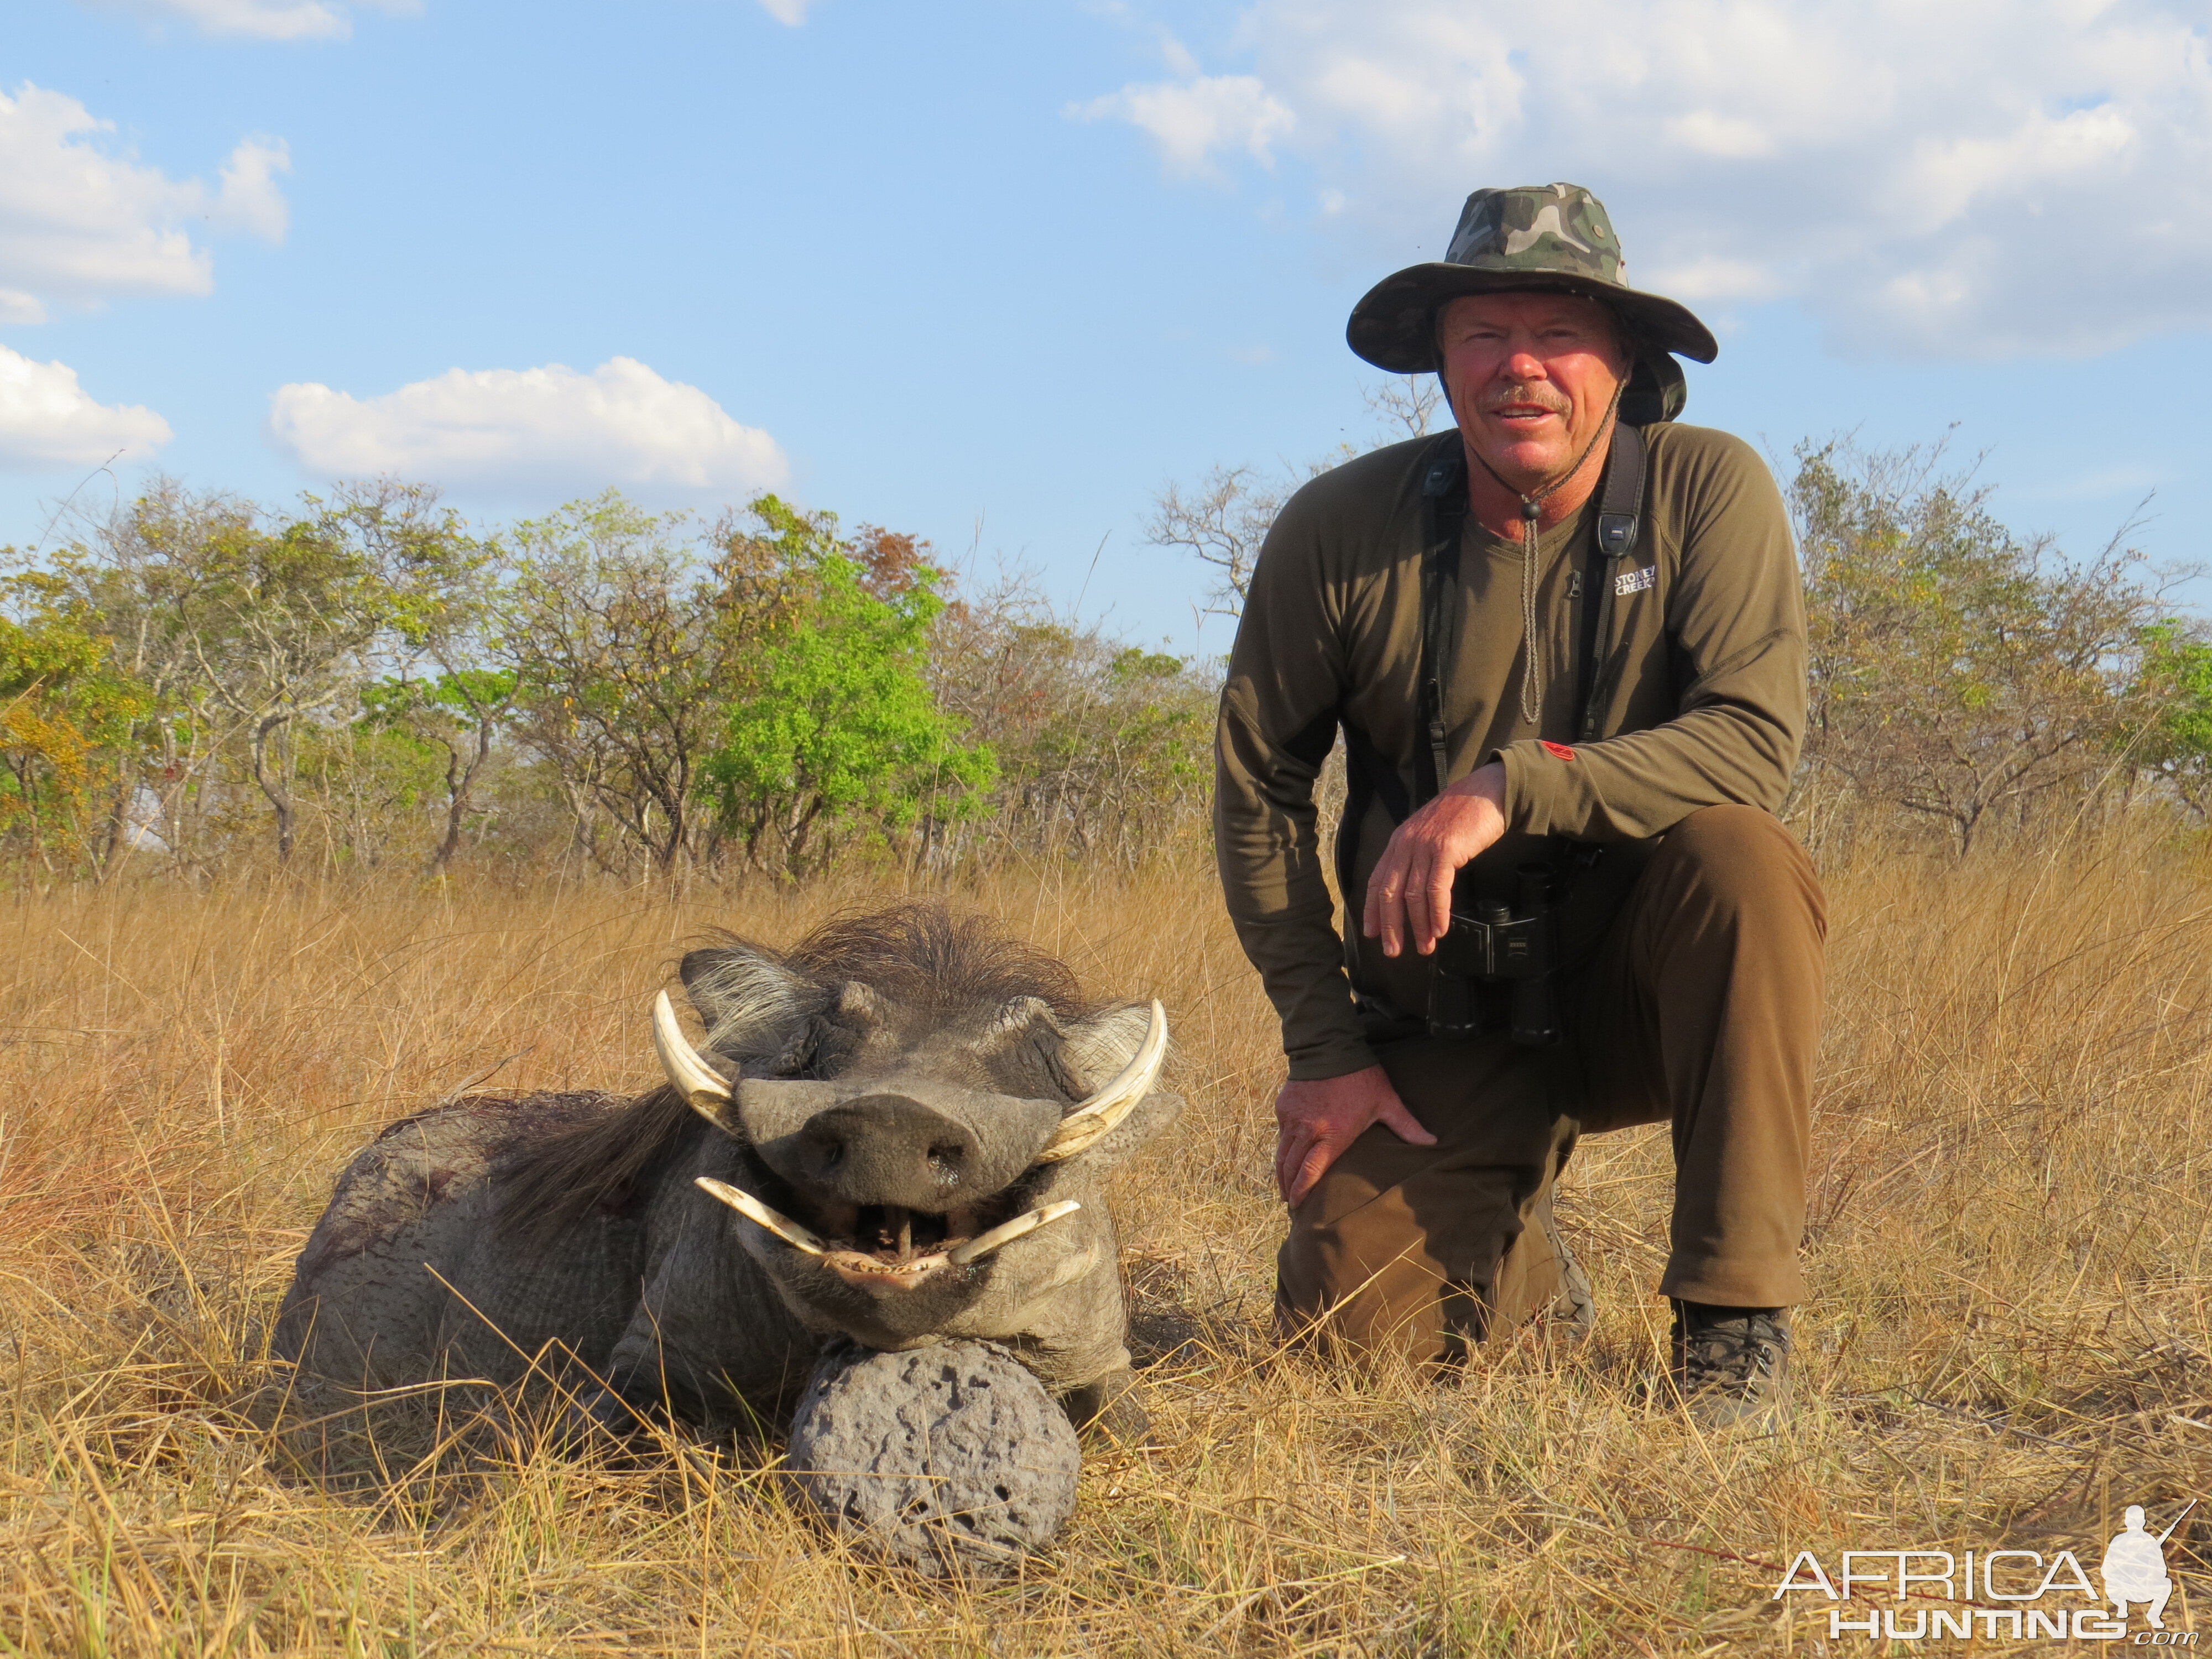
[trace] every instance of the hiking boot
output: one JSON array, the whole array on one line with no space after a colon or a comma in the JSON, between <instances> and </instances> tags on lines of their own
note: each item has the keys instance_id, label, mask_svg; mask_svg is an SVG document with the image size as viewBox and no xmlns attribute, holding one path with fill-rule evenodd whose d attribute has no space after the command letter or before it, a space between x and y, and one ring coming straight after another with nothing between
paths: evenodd
<instances>
[{"instance_id":1,"label":"hiking boot","mask_svg":"<svg viewBox=\"0 0 2212 1659\"><path fill-rule=\"evenodd\" d=\"M1562 1268L1562 1285L1546 1312L1553 1335L1571 1345L1587 1341L1594 1330L1596 1315L1594 1293L1589 1277L1559 1232L1548 1211L1543 1217L1544 1233Z\"/></svg>"},{"instance_id":2,"label":"hiking boot","mask_svg":"<svg viewBox=\"0 0 2212 1659\"><path fill-rule=\"evenodd\" d=\"M1693 1421L1706 1430L1770 1426L1788 1407L1790 1338L1786 1309L1729 1308L1675 1301L1671 1380Z\"/></svg>"}]
</instances>

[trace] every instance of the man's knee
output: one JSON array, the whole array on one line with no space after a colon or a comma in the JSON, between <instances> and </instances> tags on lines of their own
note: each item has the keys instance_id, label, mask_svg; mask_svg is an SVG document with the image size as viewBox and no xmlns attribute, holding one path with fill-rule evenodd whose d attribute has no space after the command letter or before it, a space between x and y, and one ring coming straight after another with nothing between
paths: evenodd
<instances>
[{"instance_id":1,"label":"man's knee","mask_svg":"<svg viewBox=\"0 0 2212 1659\"><path fill-rule=\"evenodd\" d=\"M1369 1371L1405 1366L1418 1375L1434 1375L1462 1359L1480 1331L1480 1311L1463 1287L1450 1286L1431 1273L1415 1268L1412 1285L1387 1267L1366 1277L1297 1273L1286 1252L1279 1265L1275 1314L1281 1337L1332 1361Z\"/></svg>"},{"instance_id":2,"label":"man's knee","mask_svg":"<svg viewBox=\"0 0 2212 1659\"><path fill-rule=\"evenodd\" d=\"M1540 1200L1546 1184L1537 1172L1486 1167L1429 1175L1381 1192L1347 1171L1343 1188L1329 1191L1333 1170L1298 1207L1279 1256L1277 1314L1285 1334L1304 1339L1333 1357L1366 1362L1403 1362L1425 1373L1463 1359L1473 1344L1518 1323L1555 1297L1564 1273L1548 1245Z\"/></svg>"},{"instance_id":3,"label":"man's knee","mask_svg":"<svg viewBox=\"0 0 2212 1659\"><path fill-rule=\"evenodd\" d=\"M1725 805L1700 809L1680 822L1665 835L1655 866L1647 873L1717 915L1753 920L1763 925L1808 925L1819 937L1826 933L1825 897L1808 854L1773 815L1755 806Z\"/></svg>"},{"instance_id":4,"label":"man's knee","mask_svg":"<svg viewBox=\"0 0 2212 1659\"><path fill-rule=\"evenodd\" d=\"M1439 1303L1446 1285L1423 1228L1395 1189L1378 1192L1356 1172L1339 1166L1328 1171L1295 1210L1278 1259L1277 1312L1286 1333L1315 1340L1327 1350L1368 1353L1396 1352L1422 1364L1435 1359L1445 1339Z\"/></svg>"}]
</instances>

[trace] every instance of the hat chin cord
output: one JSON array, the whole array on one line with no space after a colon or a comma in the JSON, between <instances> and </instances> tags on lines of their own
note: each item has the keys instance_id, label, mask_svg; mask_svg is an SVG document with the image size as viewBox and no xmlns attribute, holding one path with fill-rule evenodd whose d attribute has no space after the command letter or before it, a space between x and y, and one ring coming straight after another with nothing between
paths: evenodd
<instances>
[{"instance_id":1,"label":"hat chin cord","mask_svg":"<svg viewBox=\"0 0 2212 1659\"><path fill-rule=\"evenodd\" d=\"M1463 446L1500 486L1516 495L1520 503L1523 562L1522 586L1524 667L1520 686L1519 709L1524 725L1540 726L1542 710L1543 671L1537 638L1537 601L1539 544L1538 523L1542 502L1578 473L1602 440L1610 434L1627 381L1619 382L1604 416L1589 443L1567 468L1534 491L1522 491L1504 479L1472 445ZM1444 389L1448 407L1452 406L1448 384Z\"/></svg>"}]
</instances>

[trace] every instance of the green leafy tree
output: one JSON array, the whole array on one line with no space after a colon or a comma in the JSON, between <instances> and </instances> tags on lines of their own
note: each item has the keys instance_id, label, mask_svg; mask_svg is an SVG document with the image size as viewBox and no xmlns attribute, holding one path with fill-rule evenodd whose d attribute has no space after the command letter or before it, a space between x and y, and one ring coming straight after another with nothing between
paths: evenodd
<instances>
[{"instance_id":1,"label":"green leafy tree","mask_svg":"<svg viewBox=\"0 0 2212 1659\"><path fill-rule=\"evenodd\" d=\"M114 671L146 689L149 702L126 775L119 776L110 820L118 846L144 793L155 799L161 838L176 857L196 862L216 854L209 837L238 811L226 778L245 775L267 804L279 860L291 858L299 830L298 741L305 726L349 720L357 691L383 660L410 659L453 634L452 618L477 587L483 551L429 488L386 480L304 500L299 514L272 519L250 502L220 493L195 494L171 479L155 478L142 494L64 550L53 568L111 641Z\"/></svg>"},{"instance_id":2,"label":"green leafy tree","mask_svg":"<svg viewBox=\"0 0 2212 1659\"><path fill-rule=\"evenodd\" d=\"M250 520L237 522L192 550L200 556L178 574L177 601L188 655L210 705L228 717L244 738L252 777L270 806L277 859L289 861L295 843L298 808L293 793L297 723L338 708L358 683L357 666L389 618L389 592L372 562L323 524L301 519L267 531Z\"/></svg>"},{"instance_id":3,"label":"green leafy tree","mask_svg":"<svg viewBox=\"0 0 2212 1659\"><path fill-rule=\"evenodd\" d=\"M310 825L321 831L323 859L331 866L365 870L416 857L438 800L443 755L437 745L405 728L363 717L349 722L303 722L295 736L296 792L301 805L303 836Z\"/></svg>"},{"instance_id":4,"label":"green leafy tree","mask_svg":"<svg viewBox=\"0 0 2212 1659\"><path fill-rule=\"evenodd\" d=\"M720 523L701 544L684 538L685 516L649 514L613 491L515 526L507 538L514 572L491 638L495 659L514 676L513 728L547 763L572 816L577 842L606 869L620 869L633 856L666 873L684 859L711 860L715 850L714 812L701 810L702 761L721 744L726 710L752 687L758 651L787 617L793 599L789 576L835 545L834 518L801 514L769 495Z\"/></svg>"},{"instance_id":5,"label":"green leafy tree","mask_svg":"<svg viewBox=\"0 0 2212 1659\"><path fill-rule=\"evenodd\" d=\"M2181 800L2201 817L2212 817L2212 646L2181 622L2167 618L2144 630L2137 695L2148 716L2140 732L2130 734L2129 745L2134 759L2172 787Z\"/></svg>"},{"instance_id":6,"label":"green leafy tree","mask_svg":"<svg viewBox=\"0 0 2212 1659\"><path fill-rule=\"evenodd\" d=\"M1933 472L1941 452L1855 458L1832 445L1803 448L1791 492L1805 571L1810 650L1811 720L1806 761L1811 781L1942 823L1963 854L1997 813L2020 823L2039 805L2076 801L2125 770L2113 763L2116 742L2142 724L2136 662L2144 629L2163 613L2160 593L2143 580L2141 557L2116 539L2094 559L2069 563L2044 541L2022 542L1988 512L1986 492Z\"/></svg>"},{"instance_id":7,"label":"green leafy tree","mask_svg":"<svg viewBox=\"0 0 2212 1659\"><path fill-rule=\"evenodd\" d=\"M431 873L441 872L454 855L512 689L512 676L476 666L501 574L501 548L473 534L459 514L441 506L433 486L384 478L340 484L328 498L307 497L320 532L356 556L376 586L379 630L370 647L350 664L360 714L350 723L320 722L313 729L319 800L360 860L380 862L385 838L395 831L410 842L443 775L444 827L427 861ZM397 663L401 672L380 683L368 679L378 665ZM394 685L414 688L410 692L374 694Z\"/></svg>"},{"instance_id":8,"label":"green leafy tree","mask_svg":"<svg viewBox=\"0 0 2212 1659\"><path fill-rule=\"evenodd\" d=\"M963 744L958 723L938 706L923 664L931 623L944 609L934 568L903 559L895 571L837 550L808 554L803 593L783 630L761 652L753 684L726 716L722 744L707 759L702 774L728 832L740 839L750 862L795 879L815 873L860 831L895 837L923 824L944 824L975 815L995 778L995 760L988 746Z\"/></svg>"},{"instance_id":9,"label":"green leafy tree","mask_svg":"<svg viewBox=\"0 0 2212 1659\"><path fill-rule=\"evenodd\" d=\"M98 619L70 593L66 579L48 572L21 572L0 581L0 832L52 872L84 854L94 844L96 819L134 723L149 707L145 690L112 670L112 641L98 630Z\"/></svg>"},{"instance_id":10,"label":"green leafy tree","mask_svg":"<svg viewBox=\"0 0 2212 1659\"><path fill-rule=\"evenodd\" d=\"M1204 836L1212 779L1212 737L1219 682L1213 665L1133 647L1061 619L1018 581L948 607L934 628L929 671L939 702L959 719L974 739L992 744L1000 769L994 816L987 826L970 826L968 856L994 856L991 849L1018 848L1025 858L1075 857L1135 866L1169 847L1191 844Z\"/></svg>"},{"instance_id":11,"label":"green leafy tree","mask_svg":"<svg viewBox=\"0 0 2212 1659\"><path fill-rule=\"evenodd\" d=\"M444 827L427 863L428 875L443 874L459 849L476 802L477 787L493 750L495 735L514 710L517 677L512 670L460 667L428 678L399 676L362 689L362 724L377 730L406 736L442 758Z\"/></svg>"},{"instance_id":12,"label":"green leafy tree","mask_svg":"<svg viewBox=\"0 0 2212 1659\"><path fill-rule=\"evenodd\" d=\"M209 685L200 629L185 609L198 570L223 542L252 533L259 515L252 505L220 492L193 493L172 478L155 477L137 498L88 527L50 562L72 596L112 641L115 672L145 689L148 707L118 758L101 862L108 869L118 866L142 838L141 823L173 860L191 866L212 859L237 732Z\"/></svg>"}]
</instances>

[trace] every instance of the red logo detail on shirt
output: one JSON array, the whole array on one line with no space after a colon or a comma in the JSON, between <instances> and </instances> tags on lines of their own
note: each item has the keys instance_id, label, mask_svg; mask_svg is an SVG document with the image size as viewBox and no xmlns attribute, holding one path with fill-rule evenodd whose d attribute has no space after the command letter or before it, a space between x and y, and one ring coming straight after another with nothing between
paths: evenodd
<instances>
[{"instance_id":1,"label":"red logo detail on shirt","mask_svg":"<svg viewBox=\"0 0 2212 1659\"><path fill-rule=\"evenodd\" d=\"M1576 759L1575 750L1570 746L1548 740L1542 740L1540 745L1545 750L1557 759L1571 762Z\"/></svg>"}]
</instances>

